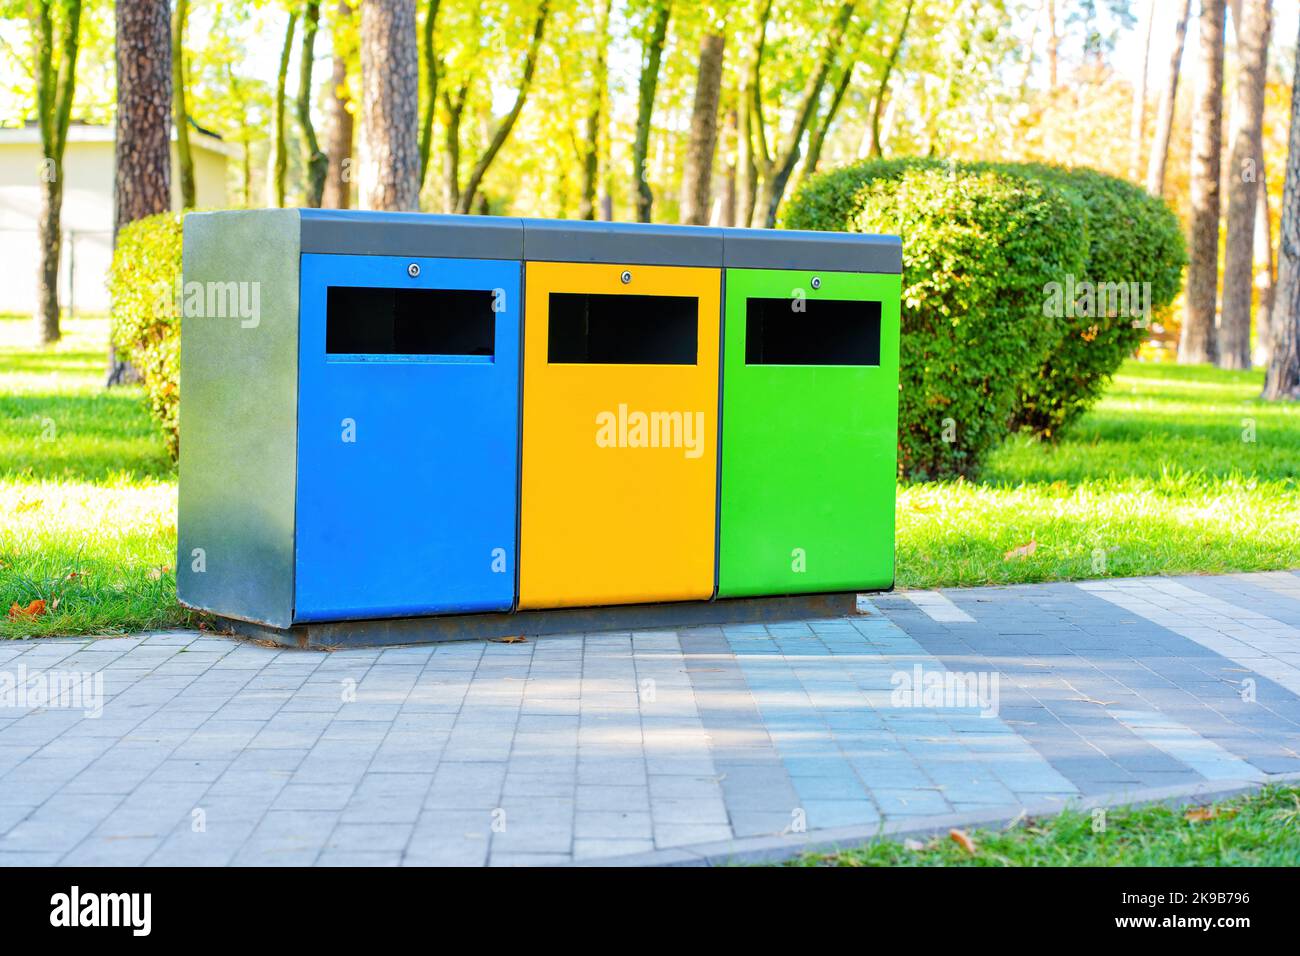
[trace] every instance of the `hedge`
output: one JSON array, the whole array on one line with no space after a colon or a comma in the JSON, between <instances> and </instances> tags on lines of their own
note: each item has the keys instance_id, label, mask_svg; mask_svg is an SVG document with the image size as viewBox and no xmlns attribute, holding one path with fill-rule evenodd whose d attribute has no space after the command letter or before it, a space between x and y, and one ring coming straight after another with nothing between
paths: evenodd
<instances>
[{"instance_id":1,"label":"hedge","mask_svg":"<svg viewBox=\"0 0 1300 956\"><path fill-rule=\"evenodd\" d=\"M977 476L988 452L1003 438L1022 397L1060 342L1063 329L1043 308L1045 286L1065 275L1082 273L1088 252L1087 212L1076 193L992 167L922 161L869 162L818 177L796 195L785 212L784 226L899 234L903 239L903 302L900 364L899 471L905 477L919 480Z\"/></svg>"},{"instance_id":2,"label":"hedge","mask_svg":"<svg viewBox=\"0 0 1300 956\"><path fill-rule=\"evenodd\" d=\"M888 181L897 189L904 174L921 170L952 175L984 172L1046 187L1070 197L1085 215L1086 261L1051 277L1040 290L1039 305L1056 326L1046 334L1055 347L1048 349L1035 376L1016 376L1021 384L1006 428L1028 428L1042 438L1054 440L1094 402L1123 360L1133 353L1145 334L1145 318L1163 315L1178 295L1187 258L1184 240L1177 218L1168 204L1123 180L1087 169L1068 169L1038 164L955 163L940 160L903 158L855 164L815 177L788 203L782 224L788 228L852 230L860 227L874 184ZM926 302L904 303L904 336L915 335L927 324L916 319ZM1130 291L1134 289L1149 315L1139 317ZM903 234L906 272L908 246L925 238ZM1031 262L1024 266L1038 272L1041 263ZM903 472L918 477L926 473Z\"/></svg>"},{"instance_id":3,"label":"hedge","mask_svg":"<svg viewBox=\"0 0 1300 956\"><path fill-rule=\"evenodd\" d=\"M176 459L179 448L179 388L180 321L175 296L182 260L182 214L164 213L135 221L119 230L108 278L113 342L139 372L155 418L159 421L170 454Z\"/></svg>"},{"instance_id":4,"label":"hedge","mask_svg":"<svg viewBox=\"0 0 1300 956\"><path fill-rule=\"evenodd\" d=\"M1065 326L1061 343L1023 393L1012 425L1029 429L1045 439L1055 440L1096 401L1122 362L1133 354L1147 335L1150 321L1165 316L1180 292L1188 254L1182 229L1172 207L1132 183L1091 170L1029 165L1021 168L1024 173L1073 191L1082 199L1088 215L1089 252L1082 276L1075 277L1076 306L1058 319ZM1069 286L1061 282L1062 300Z\"/></svg>"}]
</instances>

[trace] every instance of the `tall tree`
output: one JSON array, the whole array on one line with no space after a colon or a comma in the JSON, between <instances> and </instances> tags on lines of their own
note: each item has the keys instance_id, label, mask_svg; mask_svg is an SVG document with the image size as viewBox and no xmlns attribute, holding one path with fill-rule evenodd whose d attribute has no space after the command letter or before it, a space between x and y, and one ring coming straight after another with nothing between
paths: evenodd
<instances>
[{"instance_id":1,"label":"tall tree","mask_svg":"<svg viewBox=\"0 0 1300 956\"><path fill-rule=\"evenodd\" d=\"M114 188L114 240L121 227L142 218L167 211L170 207L170 162L171 66L170 29L167 0L119 0L115 5L115 48L116 88ZM129 364L118 358L115 347L110 343L107 385L117 385L129 375Z\"/></svg>"},{"instance_id":2,"label":"tall tree","mask_svg":"<svg viewBox=\"0 0 1300 956\"><path fill-rule=\"evenodd\" d=\"M1222 141L1224 47L1225 39L1225 0L1202 0L1198 27L1199 65L1193 111L1192 142L1190 256L1185 303L1178 354L1180 363L1214 362L1216 356L1216 311L1218 287L1221 153Z\"/></svg>"},{"instance_id":3,"label":"tall tree","mask_svg":"<svg viewBox=\"0 0 1300 956\"><path fill-rule=\"evenodd\" d=\"M298 14L296 9L289 12L278 68L274 104L274 131L271 188L273 206L284 207L286 199L286 184L288 164L286 126L286 99L287 77Z\"/></svg>"},{"instance_id":4,"label":"tall tree","mask_svg":"<svg viewBox=\"0 0 1300 956\"><path fill-rule=\"evenodd\" d=\"M769 149L765 128L761 75L755 75L750 108L753 114L754 151L761 180L755 211L763 225L770 228L775 225L778 208L793 169L798 160L800 143L812 119L834 59L842 46L854 7L852 0L840 4L820 54L805 84L801 98L795 110L793 125L783 144L777 144L777 135L773 136L775 149Z\"/></svg>"},{"instance_id":5,"label":"tall tree","mask_svg":"<svg viewBox=\"0 0 1300 956\"><path fill-rule=\"evenodd\" d=\"M176 0L172 15L171 32L171 55L173 106L173 120L176 136L179 178L182 208L191 209L196 205L196 191L194 165L189 136L189 114L187 102L186 66L185 57L185 39L189 8L189 0Z\"/></svg>"},{"instance_id":6,"label":"tall tree","mask_svg":"<svg viewBox=\"0 0 1300 956\"><path fill-rule=\"evenodd\" d=\"M119 0L115 5L115 52L116 78L114 201L114 234L130 222L169 210L171 204L170 179L171 54L167 0Z\"/></svg>"},{"instance_id":7,"label":"tall tree","mask_svg":"<svg viewBox=\"0 0 1300 956\"><path fill-rule=\"evenodd\" d=\"M1151 149L1148 160L1146 187L1150 194L1158 197L1163 195L1169 147L1172 134L1185 41L1192 0L1181 0L1182 5L1176 21L1167 79L1163 90Z\"/></svg>"},{"instance_id":8,"label":"tall tree","mask_svg":"<svg viewBox=\"0 0 1300 956\"><path fill-rule=\"evenodd\" d=\"M752 224L757 198L759 174L755 150L756 120L752 105L755 95L761 95L761 70L766 48L766 35L772 7L772 0L758 0L755 28L745 64L746 72L741 86L738 113L738 175L736 211L736 224L746 228Z\"/></svg>"},{"instance_id":9,"label":"tall tree","mask_svg":"<svg viewBox=\"0 0 1300 956\"><path fill-rule=\"evenodd\" d=\"M1129 175L1130 180L1137 182L1140 170L1146 113L1146 103L1151 43L1155 14L1156 0L1147 0L1144 16L1143 40L1143 51L1140 73L1134 89L1130 122L1130 152Z\"/></svg>"},{"instance_id":10,"label":"tall tree","mask_svg":"<svg viewBox=\"0 0 1300 956\"><path fill-rule=\"evenodd\" d=\"M1270 202L1268 192L1268 168L1261 151L1253 246L1254 250L1255 282L1257 293L1256 320L1256 343L1255 362L1266 366L1271 355L1273 326L1271 319L1275 290L1275 280Z\"/></svg>"},{"instance_id":11,"label":"tall tree","mask_svg":"<svg viewBox=\"0 0 1300 956\"><path fill-rule=\"evenodd\" d=\"M431 153L434 121L437 105L439 74L439 65L435 41L435 32L440 0L428 0L421 28L421 41L422 57L425 69L425 85L420 127L419 151L420 155L420 182L422 188L425 181Z\"/></svg>"},{"instance_id":12,"label":"tall tree","mask_svg":"<svg viewBox=\"0 0 1300 956\"><path fill-rule=\"evenodd\" d=\"M906 6L901 26L888 52L875 93L870 126L871 136L869 156L879 159L882 155L881 130L881 120L888 95L890 77L896 65L905 40L912 15L915 0L907 0ZM851 66L846 68L851 74Z\"/></svg>"},{"instance_id":13,"label":"tall tree","mask_svg":"<svg viewBox=\"0 0 1300 956\"><path fill-rule=\"evenodd\" d=\"M1280 239L1278 278L1272 316L1272 347L1262 397L1267 400L1300 399L1300 56L1296 56L1292 87L1292 98Z\"/></svg>"},{"instance_id":14,"label":"tall tree","mask_svg":"<svg viewBox=\"0 0 1300 956\"><path fill-rule=\"evenodd\" d=\"M417 211L419 199L419 79L415 0L364 0L361 11L362 126L361 133L360 204L364 209Z\"/></svg>"},{"instance_id":15,"label":"tall tree","mask_svg":"<svg viewBox=\"0 0 1300 956\"><path fill-rule=\"evenodd\" d=\"M1244 0L1240 14L1235 21L1239 66L1235 85L1233 134L1227 181L1228 187L1227 231L1223 280L1223 297L1218 360L1220 367L1242 369L1251 366L1250 332L1253 286L1255 223L1262 156L1262 129L1269 40L1271 33L1271 0Z\"/></svg>"},{"instance_id":16,"label":"tall tree","mask_svg":"<svg viewBox=\"0 0 1300 956\"><path fill-rule=\"evenodd\" d=\"M75 87L76 67L79 48L82 7L80 0L28 0L33 33L35 58L34 67L36 101L43 162L41 168L41 205L38 223L39 254L37 311L36 318L38 342L42 345L52 344L61 338L58 282L62 243L63 160Z\"/></svg>"},{"instance_id":17,"label":"tall tree","mask_svg":"<svg viewBox=\"0 0 1300 956\"><path fill-rule=\"evenodd\" d=\"M328 163L322 205L328 208L348 209L351 199L351 177L354 128L348 73L349 54L355 51L355 47L345 41L351 36L349 28L353 12L348 0L338 0L332 34L333 46L331 83L327 100L327 151Z\"/></svg>"},{"instance_id":18,"label":"tall tree","mask_svg":"<svg viewBox=\"0 0 1300 956\"><path fill-rule=\"evenodd\" d=\"M638 105L632 155L634 180L636 191L635 201L636 221L650 222L654 197L648 182L647 170L649 138L661 62L673 0L654 0L650 14L649 28L643 41L638 89Z\"/></svg>"},{"instance_id":19,"label":"tall tree","mask_svg":"<svg viewBox=\"0 0 1300 956\"><path fill-rule=\"evenodd\" d=\"M1047 0L1048 33L1049 87L1049 91L1055 91L1059 84L1059 53L1061 41L1061 37L1058 31L1058 20L1056 4L1056 0Z\"/></svg>"},{"instance_id":20,"label":"tall tree","mask_svg":"<svg viewBox=\"0 0 1300 956\"><path fill-rule=\"evenodd\" d=\"M686 224L705 225L709 220L711 196L711 182L718 132L717 122L724 61L725 35L720 29L706 31L701 40L697 78L683 180L681 221Z\"/></svg>"},{"instance_id":21,"label":"tall tree","mask_svg":"<svg viewBox=\"0 0 1300 956\"><path fill-rule=\"evenodd\" d=\"M475 201L485 175L509 136L522 110L534 77L550 9L550 0L540 0L534 21L529 45L520 79L516 88L515 100L507 114L502 118L489 138L487 145L473 167L459 196L456 212L469 213L475 209Z\"/></svg>"},{"instance_id":22,"label":"tall tree","mask_svg":"<svg viewBox=\"0 0 1300 956\"><path fill-rule=\"evenodd\" d=\"M320 0L304 0L302 16L303 28L300 52L299 86L297 100L297 115L303 138L303 157L305 182L304 205L308 207L321 207L329 161L327 156L320 148L311 114L313 91L313 75L315 40L319 28L320 12Z\"/></svg>"},{"instance_id":23,"label":"tall tree","mask_svg":"<svg viewBox=\"0 0 1300 956\"><path fill-rule=\"evenodd\" d=\"M580 152L581 176L578 219L591 220L597 218L597 188L600 176L601 147L603 138L605 107L607 98L609 25L612 0L599 0L596 18L592 68L590 72L592 87L589 98L585 127L585 135Z\"/></svg>"}]
</instances>

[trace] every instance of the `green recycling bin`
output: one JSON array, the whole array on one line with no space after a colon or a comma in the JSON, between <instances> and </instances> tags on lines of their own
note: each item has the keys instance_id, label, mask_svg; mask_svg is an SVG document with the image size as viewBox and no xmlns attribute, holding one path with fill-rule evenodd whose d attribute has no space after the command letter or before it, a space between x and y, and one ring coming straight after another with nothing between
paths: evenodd
<instances>
[{"instance_id":1,"label":"green recycling bin","mask_svg":"<svg viewBox=\"0 0 1300 956\"><path fill-rule=\"evenodd\" d=\"M860 237L867 241L855 252L851 245L818 269L815 257L806 269L726 268L725 277L719 541L719 597L889 589L894 580L894 514L896 479L901 250L895 237ZM756 240L743 256L744 243L728 242L728 252L744 261L789 261L790 256L763 254ZM809 243L807 255L817 256L818 245Z\"/></svg>"}]
</instances>

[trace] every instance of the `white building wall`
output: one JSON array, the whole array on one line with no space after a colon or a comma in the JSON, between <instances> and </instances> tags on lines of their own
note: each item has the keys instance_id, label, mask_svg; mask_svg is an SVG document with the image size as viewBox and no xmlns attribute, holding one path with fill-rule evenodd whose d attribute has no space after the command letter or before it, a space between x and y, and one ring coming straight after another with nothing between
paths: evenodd
<instances>
[{"instance_id":1,"label":"white building wall","mask_svg":"<svg viewBox=\"0 0 1300 956\"><path fill-rule=\"evenodd\" d=\"M61 305L79 312L105 313L109 306L106 283L112 250L114 147L109 129L85 131L97 135L92 140L76 140L73 128L64 155L63 240L59 285ZM41 152L35 129L0 130L0 289L0 313L31 313L36 307L38 256L37 225L40 207ZM228 157L222 152L200 147L194 149L197 208L225 208ZM173 143L172 206L180 206L175 147Z\"/></svg>"}]
</instances>

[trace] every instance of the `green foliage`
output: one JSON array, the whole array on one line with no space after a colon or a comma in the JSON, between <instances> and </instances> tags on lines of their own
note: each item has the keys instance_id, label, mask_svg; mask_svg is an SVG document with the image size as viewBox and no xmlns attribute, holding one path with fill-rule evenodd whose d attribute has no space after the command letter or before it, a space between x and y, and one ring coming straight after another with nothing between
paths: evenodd
<instances>
[{"instance_id":1,"label":"green foliage","mask_svg":"<svg viewBox=\"0 0 1300 956\"><path fill-rule=\"evenodd\" d=\"M1013 358L1016 366L1006 371L1021 384L1008 425L1054 440L1095 401L1123 360L1134 352L1145 334L1145 319L1166 313L1181 289L1186 250L1180 226L1170 206L1128 182L1087 169L1067 169L1038 164L949 163L930 159L897 159L856 164L818 176L805 185L788 205L783 224L790 229L860 229L872 192L880 182L899 184L908 174L920 171L949 176L986 173L1007 180L1015 179L1064 197L1084 216L1079 235L1087 240L1086 256L1081 263L1063 256L1061 271L1051 276L1030 245L1021 250L1028 258L1007 260L1013 273L1026 271L1043 278L1034 308L1046 313L1052 327L1041 334L1048 350L1036 348ZM926 287L910 270L911 248L931 241L928 230L924 236L903 233L906 281L923 293ZM905 304L904 335L914 335L930 325L916 320L929 306L923 299ZM937 266L969 273L979 262L973 259ZM1043 358L1034 375L1022 375L1024 362L1033 354ZM1041 327L1040 317L1019 313L1031 327ZM1141 316L1139 307L1149 290L1149 315ZM904 474L932 476L937 473L909 468Z\"/></svg>"},{"instance_id":2,"label":"green foliage","mask_svg":"<svg viewBox=\"0 0 1300 956\"><path fill-rule=\"evenodd\" d=\"M109 276L113 340L141 375L152 411L162 429L169 453L175 459L179 446L179 377L180 319L175 303L175 288L181 272L182 242L182 214L164 213L133 222L119 232Z\"/></svg>"},{"instance_id":3,"label":"green foliage","mask_svg":"<svg viewBox=\"0 0 1300 956\"><path fill-rule=\"evenodd\" d=\"M1086 213L1075 194L992 168L927 161L866 162L813 179L791 202L784 224L793 228L815 228L897 234L903 237L903 305L900 367L899 468L905 478L924 479L977 476L988 451L1003 438L1022 394L1060 341L1060 326L1043 313L1044 286L1066 274L1081 272L1087 255Z\"/></svg>"}]
</instances>

